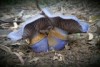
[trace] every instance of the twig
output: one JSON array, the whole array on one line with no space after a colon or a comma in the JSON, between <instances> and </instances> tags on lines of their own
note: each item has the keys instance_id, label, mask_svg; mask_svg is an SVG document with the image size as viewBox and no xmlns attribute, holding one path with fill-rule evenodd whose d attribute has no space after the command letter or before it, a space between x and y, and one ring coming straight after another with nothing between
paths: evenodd
<instances>
[{"instance_id":1,"label":"twig","mask_svg":"<svg viewBox=\"0 0 100 67\"><path fill-rule=\"evenodd\" d=\"M6 51L6 52L11 54L12 52L10 48L6 46L2 45L0 45L0 49L1 49L5 51Z\"/></svg>"},{"instance_id":2,"label":"twig","mask_svg":"<svg viewBox=\"0 0 100 67\"><path fill-rule=\"evenodd\" d=\"M19 59L22 65L24 65L24 61L22 57L19 53L15 52L12 53L15 54Z\"/></svg>"}]
</instances>

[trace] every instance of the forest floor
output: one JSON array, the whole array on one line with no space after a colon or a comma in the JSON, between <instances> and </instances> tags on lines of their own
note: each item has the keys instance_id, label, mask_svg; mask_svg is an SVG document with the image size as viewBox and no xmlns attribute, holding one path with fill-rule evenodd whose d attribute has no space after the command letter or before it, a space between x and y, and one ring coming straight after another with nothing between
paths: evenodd
<instances>
[{"instance_id":1,"label":"forest floor","mask_svg":"<svg viewBox=\"0 0 100 67\"><path fill-rule=\"evenodd\" d=\"M46 53L37 53L33 52L30 48L29 49L27 43L24 41L12 42L7 39L6 35L9 33L10 27L12 27L11 23L6 23L8 24L2 23L0 25L0 45L4 45L8 47L2 47L6 49L8 50L5 50L0 47L0 55L4 55L6 56L0 56L0 58L3 60L0 61L1 65L3 65L7 67L11 66L18 67L16 66L23 67L57 67L91 67L89 66L94 67L100 66L100 42L96 43L94 41L78 40L69 43L68 46L64 47L66 48L60 51L50 51ZM57 14L61 13L67 15L74 15L78 17L80 19L85 20L91 25L90 28L89 32L96 33L98 36L100 33L99 29L97 32L97 27L95 23L99 22L100 24L100 6L95 6L98 4L86 2L75 1L71 1L67 0L69 1L63 1L49 6L50 10ZM39 12L34 3L28 2L27 3L19 4L13 6L9 5L3 7L2 5L0 8L0 19L2 19L10 17L17 14L22 10L25 10L25 15L33 15L39 13ZM11 53L10 52L10 51L14 53L13 54ZM2 52L5 51L6 51L6 53ZM5 33L5 36L1 36L4 35ZM2 58L6 58L4 59ZM92 25L93 24L95 25ZM8 54L7 52L8 51ZM21 56L18 56L19 55Z\"/></svg>"}]
</instances>

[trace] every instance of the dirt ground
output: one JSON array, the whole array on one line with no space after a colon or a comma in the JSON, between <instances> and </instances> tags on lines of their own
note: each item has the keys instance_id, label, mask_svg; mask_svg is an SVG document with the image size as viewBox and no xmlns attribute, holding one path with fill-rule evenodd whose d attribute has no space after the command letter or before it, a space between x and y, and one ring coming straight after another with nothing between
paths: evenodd
<instances>
[{"instance_id":1,"label":"dirt ground","mask_svg":"<svg viewBox=\"0 0 100 67\"><path fill-rule=\"evenodd\" d=\"M3 65L5 67L39 67L99 67L100 65L100 42L99 40L97 41L94 39L88 41L83 39L84 40L77 40L73 42L71 41L63 50L59 51L51 51L44 53L36 53L31 50L25 41L12 42L8 40L6 36L12 26L13 26L12 23L0 23L0 45L4 45L8 47L5 47L0 47L0 65ZM99 37L100 31L100 5L98 5L98 2L87 2L86 0L82 1L77 1L65 0L67 1L62 1L58 3L51 5L48 6L51 10L52 11L57 14L61 13L67 15L74 15L83 20L85 20L90 24L90 28L89 32L97 34ZM35 7L34 3L28 2L27 3L19 4L17 4L13 6L9 5L3 6L0 7L0 19L2 19L6 18L11 17L17 14L22 10L25 10L25 15L33 15L39 13L38 9ZM5 33L5 36L1 36L4 35ZM4 50L3 48L4 48L6 49Z\"/></svg>"}]
</instances>

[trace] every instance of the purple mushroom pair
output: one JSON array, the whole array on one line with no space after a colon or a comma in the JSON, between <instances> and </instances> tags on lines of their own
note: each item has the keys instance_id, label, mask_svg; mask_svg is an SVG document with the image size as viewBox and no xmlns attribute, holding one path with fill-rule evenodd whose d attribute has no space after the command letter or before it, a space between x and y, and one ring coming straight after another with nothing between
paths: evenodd
<instances>
[{"instance_id":1,"label":"purple mushroom pair","mask_svg":"<svg viewBox=\"0 0 100 67\"><path fill-rule=\"evenodd\" d=\"M33 27L35 27L31 25L36 25L33 23L38 23L39 21L37 21L41 19L42 21L39 22L41 22L40 27L42 23L44 26L44 21L45 23L49 21L45 18L45 16L40 14L33 17L24 22L22 27L20 28L16 31L12 32L8 34L8 39L9 37L12 41L16 41L21 39L25 37L22 36L30 37L27 35L32 35L34 36L30 39L33 39L33 43L32 41L31 46L34 52L47 52L49 50L53 50L51 49L56 50L60 50L64 49L65 45L69 44L68 43L68 40L67 42L66 37L68 34L77 33L87 32L89 29L89 24L86 22L79 19L75 16L71 15L72 16L59 15L55 15L50 13L47 8L42 9L43 12L50 18L52 19L50 20L54 20L54 23L53 22L51 23L55 25L54 26L54 28L53 29L49 31L48 35L42 35L41 33L35 32L35 30L33 30ZM34 31L35 33L36 34L31 33Z\"/></svg>"}]
</instances>

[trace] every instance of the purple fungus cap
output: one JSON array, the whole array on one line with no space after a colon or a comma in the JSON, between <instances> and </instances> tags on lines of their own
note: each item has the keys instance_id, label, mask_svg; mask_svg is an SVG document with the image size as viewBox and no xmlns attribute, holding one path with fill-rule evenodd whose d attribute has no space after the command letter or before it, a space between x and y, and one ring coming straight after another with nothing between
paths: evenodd
<instances>
[{"instance_id":1,"label":"purple fungus cap","mask_svg":"<svg viewBox=\"0 0 100 67\"><path fill-rule=\"evenodd\" d=\"M35 44L34 44L31 46L33 51L36 52L47 52L48 50L48 41L46 37L45 38Z\"/></svg>"},{"instance_id":2,"label":"purple fungus cap","mask_svg":"<svg viewBox=\"0 0 100 67\"><path fill-rule=\"evenodd\" d=\"M87 22L83 21L82 21L75 16L73 15L68 15L68 16L60 14L54 14L48 9L50 8L45 7L47 8L43 8L42 10L48 17L52 18L59 17L63 19L72 19L76 21L78 21L76 22L80 24L82 28L82 32L87 32L89 29L89 24Z\"/></svg>"},{"instance_id":3,"label":"purple fungus cap","mask_svg":"<svg viewBox=\"0 0 100 67\"><path fill-rule=\"evenodd\" d=\"M54 29L50 31L48 37L48 41L50 48L48 49L53 50L51 49L58 50L62 50L68 42L67 42L66 38L67 34L67 32L61 29L55 27Z\"/></svg>"},{"instance_id":4,"label":"purple fungus cap","mask_svg":"<svg viewBox=\"0 0 100 67\"><path fill-rule=\"evenodd\" d=\"M59 39L59 38L54 37L54 38L56 42L57 43L52 46L51 45L49 49L51 50L52 49L57 50L61 50L65 48L65 45L67 45L68 41Z\"/></svg>"},{"instance_id":5,"label":"purple fungus cap","mask_svg":"<svg viewBox=\"0 0 100 67\"><path fill-rule=\"evenodd\" d=\"M80 24L82 28L82 32L88 32L90 27L88 23L84 21L80 21L79 24Z\"/></svg>"},{"instance_id":6,"label":"purple fungus cap","mask_svg":"<svg viewBox=\"0 0 100 67\"><path fill-rule=\"evenodd\" d=\"M24 22L23 23L19 29L8 34L7 37L11 39L11 41L16 41L22 39L24 34L25 34L24 31L25 26L30 23L34 22L34 21L44 17L43 15L37 15L28 19Z\"/></svg>"}]
</instances>

